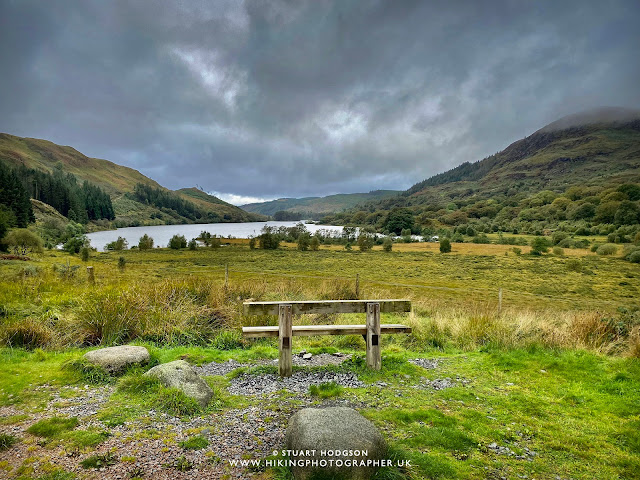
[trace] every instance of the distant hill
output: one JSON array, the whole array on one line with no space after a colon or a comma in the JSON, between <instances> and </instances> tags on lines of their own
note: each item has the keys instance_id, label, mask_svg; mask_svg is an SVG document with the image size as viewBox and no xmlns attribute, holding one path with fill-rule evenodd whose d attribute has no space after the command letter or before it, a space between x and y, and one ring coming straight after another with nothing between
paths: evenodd
<instances>
[{"instance_id":1,"label":"distant hill","mask_svg":"<svg viewBox=\"0 0 640 480\"><path fill-rule=\"evenodd\" d=\"M135 187L139 184L170 193L196 206L195 212L202 221L231 222L258 221L264 217L252 214L212 196L193 188L183 189L173 192L134 169L116 164L107 160L91 158L68 146L61 146L46 140L19 137L0 132L0 160L7 165L14 167L22 166L51 173L58 171L72 174L81 182L86 180L100 187L111 196L116 216L113 226L122 226L152 224L192 223L197 220L179 214L171 209L139 201L133 194Z\"/></svg>"},{"instance_id":2,"label":"distant hill","mask_svg":"<svg viewBox=\"0 0 640 480\"><path fill-rule=\"evenodd\" d=\"M503 150L480 161L464 163L452 169L421 181L399 195L369 202L364 207L324 218L327 223L373 224L380 230L388 229L390 212L402 208L415 218L411 228L419 232L423 227L460 225L469 222L481 223L483 228L492 230L529 229L534 224L541 228L557 226L562 222L596 222L614 224L614 210L626 201L636 202L635 207L625 204L622 208L640 208L634 195L614 191L623 184L640 184L640 110L606 107L564 117L513 143ZM558 196L564 196L567 201L556 202L552 209L549 204ZM609 204L609 214L605 214L605 203ZM617 218L629 218L620 213Z\"/></svg>"},{"instance_id":3,"label":"distant hill","mask_svg":"<svg viewBox=\"0 0 640 480\"><path fill-rule=\"evenodd\" d=\"M366 193L338 194L323 197L283 198L266 202L242 205L241 208L249 212L272 216L277 212L281 211L290 212L300 212L314 214L322 214L339 212L356 206L363 203L395 195L401 192L390 190L377 190Z\"/></svg>"}]
</instances>

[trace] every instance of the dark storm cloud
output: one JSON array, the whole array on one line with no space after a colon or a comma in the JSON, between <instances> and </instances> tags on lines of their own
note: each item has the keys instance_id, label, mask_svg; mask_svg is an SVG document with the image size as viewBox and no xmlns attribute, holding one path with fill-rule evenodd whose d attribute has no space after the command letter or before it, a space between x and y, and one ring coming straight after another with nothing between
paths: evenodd
<instances>
[{"instance_id":1,"label":"dark storm cloud","mask_svg":"<svg viewBox=\"0 0 640 480\"><path fill-rule=\"evenodd\" d=\"M258 197L318 195L386 188L402 188L461 163L481 159L563 115L603 105L640 107L640 64L638 58L640 7L636 1L590 2L452 1L337 1L101 2L38 2L0 0L0 62L0 131L72 145L87 154L131 166L172 188L197 185L212 191Z\"/></svg>"}]
</instances>

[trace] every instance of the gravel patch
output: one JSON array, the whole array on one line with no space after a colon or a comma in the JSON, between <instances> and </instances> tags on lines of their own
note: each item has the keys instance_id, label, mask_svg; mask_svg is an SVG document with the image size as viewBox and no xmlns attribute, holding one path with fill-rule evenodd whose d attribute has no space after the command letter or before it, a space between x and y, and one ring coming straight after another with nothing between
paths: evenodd
<instances>
[{"instance_id":1,"label":"gravel patch","mask_svg":"<svg viewBox=\"0 0 640 480\"><path fill-rule=\"evenodd\" d=\"M249 366L249 364L241 363L231 359L226 362L216 363L218 362L213 362L199 366L193 366L194 370L200 375L207 376L223 376L236 369Z\"/></svg>"},{"instance_id":2,"label":"gravel patch","mask_svg":"<svg viewBox=\"0 0 640 480\"><path fill-rule=\"evenodd\" d=\"M438 368L440 362L436 359L432 359L418 358L417 359L413 359L407 360L411 363L426 369L434 369Z\"/></svg>"},{"instance_id":3,"label":"gravel patch","mask_svg":"<svg viewBox=\"0 0 640 480\"><path fill-rule=\"evenodd\" d=\"M241 375L231 381L231 385L228 388L229 393L236 395L262 395L272 393L281 390L285 390L298 393L304 393L308 391L310 385L318 385L322 383L334 382L344 387L354 388L366 386L363 382L359 381L356 375L351 373L317 372L312 371L306 372L296 372L290 377L281 378L277 375L272 374L260 375Z\"/></svg>"}]
</instances>

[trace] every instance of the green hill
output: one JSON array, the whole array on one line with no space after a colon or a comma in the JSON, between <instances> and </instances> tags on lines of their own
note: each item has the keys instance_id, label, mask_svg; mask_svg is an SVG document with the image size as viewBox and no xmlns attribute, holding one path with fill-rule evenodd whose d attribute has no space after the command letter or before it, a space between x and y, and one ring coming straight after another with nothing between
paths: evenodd
<instances>
[{"instance_id":1,"label":"green hill","mask_svg":"<svg viewBox=\"0 0 640 480\"><path fill-rule=\"evenodd\" d=\"M58 171L72 174L81 182L85 180L100 187L111 196L116 217L110 226L102 222L100 227L154 224L257 221L264 218L245 211L196 189L183 189L172 192L134 169L116 164L107 160L91 158L68 146L61 146L46 140L19 137L0 132L0 161L12 167L22 166L50 173ZM160 190L194 205L193 214L185 215L167 207L147 202L143 202L133 194L137 184Z\"/></svg>"},{"instance_id":2,"label":"green hill","mask_svg":"<svg viewBox=\"0 0 640 480\"><path fill-rule=\"evenodd\" d=\"M516 141L500 152L474 163L465 162L457 167L419 182L401 194L368 203L360 208L325 217L327 223L371 224L381 231L387 230L398 231L398 224L417 232L471 224L481 231L521 231L540 232L546 229L590 229L595 225L608 225L602 229L608 231L629 223L640 205L634 193L640 184L640 110L602 108L565 117L542 128L526 138ZM407 218L399 223L389 216L398 216L400 212ZM622 209L617 218L627 218L623 224L615 219L618 207ZM628 215L623 212L629 209L633 212Z\"/></svg>"},{"instance_id":3,"label":"green hill","mask_svg":"<svg viewBox=\"0 0 640 480\"><path fill-rule=\"evenodd\" d=\"M378 199L384 198L398 194L398 191L388 190L378 190L367 193L338 194L322 197L284 198L266 202L247 204L240 207L247 211L260 214L273 216L277 212L281 211L288 212L297 212L311 214L323 214L339 212L352 208L360 204Z\"/></svg>"}]
</instances>

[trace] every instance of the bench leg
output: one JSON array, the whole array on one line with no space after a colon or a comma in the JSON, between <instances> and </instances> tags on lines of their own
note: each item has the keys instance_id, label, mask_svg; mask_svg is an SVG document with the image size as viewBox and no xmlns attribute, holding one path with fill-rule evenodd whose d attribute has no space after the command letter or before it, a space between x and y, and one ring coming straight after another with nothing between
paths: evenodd
<instances>
[{"instance_id":1,"label":"bench leg","mask_svg":"<svg viewBox=\"0 0 640 480\"><path fill-rule=\"evenodd\" d=\"M292 309L292 305L279 305L279 373L281 377L287 377L292 375Z\"/></svg>"},{"instance_id":2,"label":"bench leg","mask_svg":"<svg viewBox=\"0 0 640 480\"><path fill-rule=\"evenodd\" d=\"M380 303L367 303L366 324L367 328L366 341L366 362L368 367L375 370L381 370L381 357L380 340L381 336L380 317Z\"/></svg>"}]
</instances>

